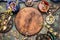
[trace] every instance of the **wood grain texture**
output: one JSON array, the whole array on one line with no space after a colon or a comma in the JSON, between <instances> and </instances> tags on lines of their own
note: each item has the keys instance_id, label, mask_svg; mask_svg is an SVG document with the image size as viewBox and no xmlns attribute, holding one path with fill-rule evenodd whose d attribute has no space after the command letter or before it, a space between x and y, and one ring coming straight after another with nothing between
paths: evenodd
<instances>
[{"instance_id":1,"label":"wood grain texture","mask_svg":"<svg viewBox=\"0 0 60 40\"><path fill-rule=\"evenodd\" d=\"M37 33L42 29L43 19L42 15L41 14L37 9L31 7L27 7L19 11L15 19L15 22L17 30L21 33L25 35L30 35L28 36L33 35Z\"/></svg>"}]
</instances>

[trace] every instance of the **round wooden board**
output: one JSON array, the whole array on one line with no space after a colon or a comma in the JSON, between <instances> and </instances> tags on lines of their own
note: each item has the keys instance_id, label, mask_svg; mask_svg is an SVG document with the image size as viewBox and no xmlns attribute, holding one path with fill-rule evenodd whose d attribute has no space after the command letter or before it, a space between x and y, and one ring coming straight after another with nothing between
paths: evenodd
<instances>
[{"instance_id":1,"label":"round wooden board","mask_svg":"<svg viewBox=\"0 0 60 40\"><path fill-rule=\"evenodd\" d=\"M24 35L28 35L29 36L34 35L39 32L42 28L43 22L43 18L41 14L37 9L31 7L27 7L25 8L24 8L18 12L17 17L16 15L15 21L16 27L19 32Z\"/></svg>"}]
</instances>

